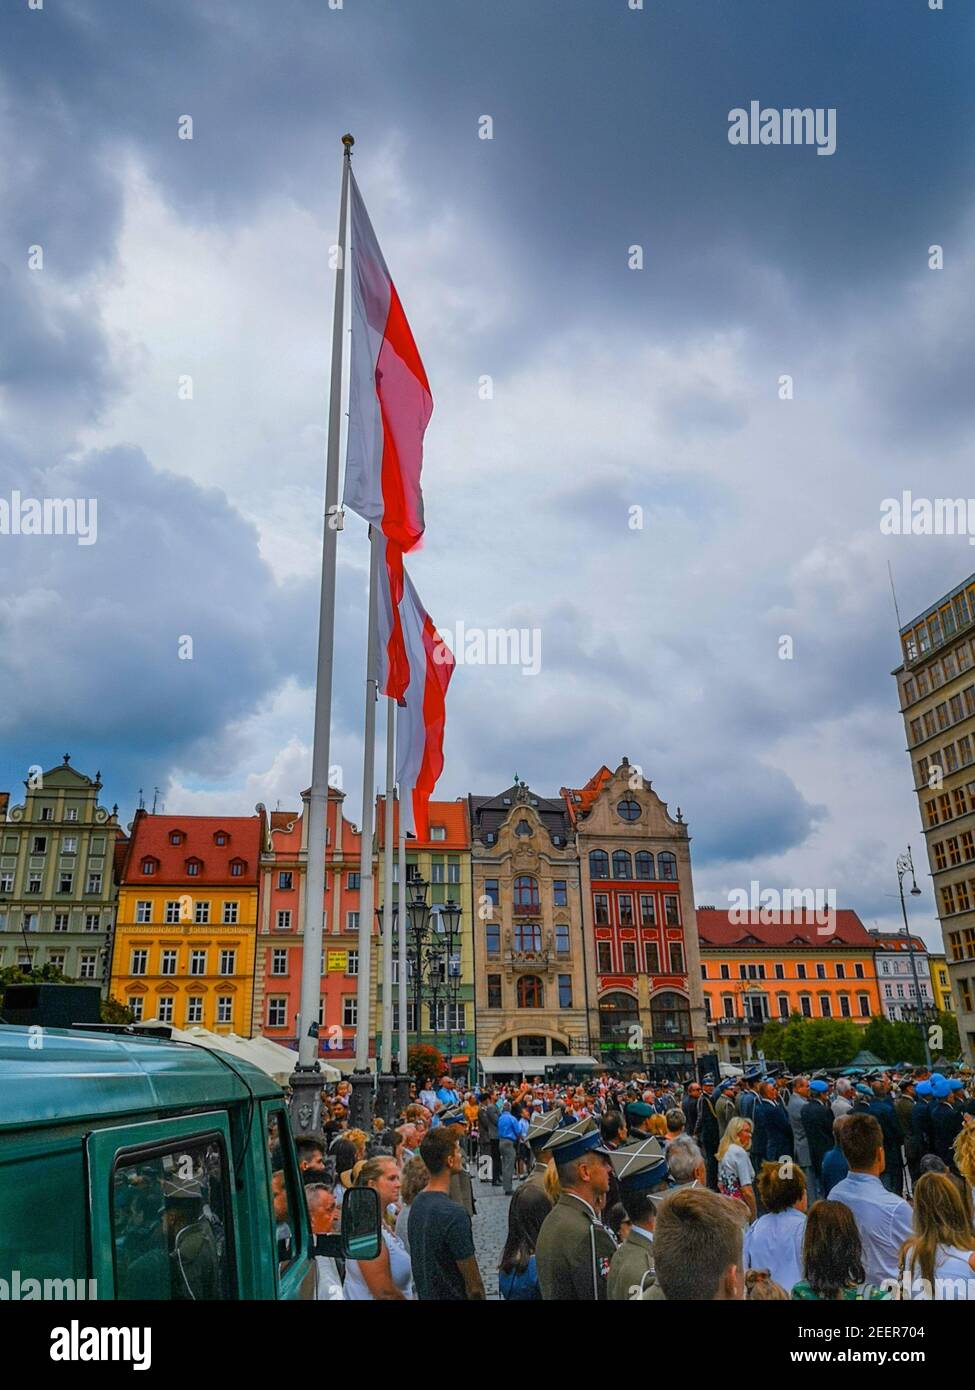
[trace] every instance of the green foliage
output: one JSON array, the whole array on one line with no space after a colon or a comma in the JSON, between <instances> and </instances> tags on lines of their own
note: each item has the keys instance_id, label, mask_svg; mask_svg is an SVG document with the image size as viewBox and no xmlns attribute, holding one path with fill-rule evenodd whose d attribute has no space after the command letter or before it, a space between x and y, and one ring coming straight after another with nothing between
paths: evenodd
<instances>
[{"instance_id":1,"label":"green foliage","mask_svg":"<svg viewBox=\"0 0 975 1390\"><path fill-rule=\"evenodd\" d=\"M103 1023L122 1025L128 1025L135 1021L132 1011L113 997L108 997L100 1002L100 1018Z\"/></svg>"},{"instance_id":2,"label":"green foliage","mask_svg":"<svg viewBox=\"0 0 975 1390\"><path fill-rule=\"evenodd\" d=\"M962 1055L962 1051L957 1021L955 1015L945 1012L938 1012L935 1025L941 1029L940 1046L936 1045L938 1040L937 1035L932 1038L929 1033L929 1043L932 1053L932 1057L943 1056L948 1059L957 1059Z\"/></svg>"},{"instance_id":3,"label":"green foliage","mask_svg":"<svg viewBox=\"0 0 975 1390\"><path fill-rule=\"evenodd\" d=\"M446 1064L443 1056L438 1049L428 1044L413 1044L408 1051L408 1071L421 1081L426 1076L431 1076L437 1081L446 1070Z\"/></svg>"},{"instance_id":4,"label":"green foliage","mask_svg":"<svg viewBox=\"0 0 975 1390\"><path fill-rule=\"evenodd\" d=\"M756 1038L755 1046L771 1059L781 1059L792 1072L807 1071L822 1068L841 1067L849 1063L862 1044L862 1037L859 1027L851 1021L840 1019L807 1019L794 1014L786 1024L774 1021L769 1023Z\"/></svg>"}]
</instances>

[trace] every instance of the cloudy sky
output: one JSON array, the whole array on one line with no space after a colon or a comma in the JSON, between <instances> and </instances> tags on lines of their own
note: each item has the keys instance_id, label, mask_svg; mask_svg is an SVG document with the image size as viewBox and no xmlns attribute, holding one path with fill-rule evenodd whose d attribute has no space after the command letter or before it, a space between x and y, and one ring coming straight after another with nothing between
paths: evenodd
<instances>
[{"instance_id":1,"label":"cloudy sky","mask_svg":"<svg viewBox=\"0 0 975 1390\"><path fill-rule=\"evenodd\" d=\"M882 537L879 503L894 493L964 497L972 488L974 311L972 7L904 0L622 0L251 0L6 0L0 29L0 496L97 498L98 543L79 547L71 537L0 536L0 786L18 795L28 766L71 754L130 819L141 787L175 812L294 805L309 777L332 293L342 132L354 132L356 174L419 344L436 401L425 458L426 537L410 571L440 627L524 627L541 633L541 670L463 665L451 684L443 796L496 792L517 774L548 795L627 755L691 825L697 901L718 904L747 884L831 888L869 924L897 922L895 858L909 840L925 859L891 670L900 659L887 562L905 620L975 570L967 537ZM332 757L359 815L367 548L363 524L351 517L341 538ZM750 104L836 108L837 149L730 145L728 111ZM936 939L926 864L913 920ZM944 246L944 270L928 269L930 245Z\"/></svg>"}]
</instances>

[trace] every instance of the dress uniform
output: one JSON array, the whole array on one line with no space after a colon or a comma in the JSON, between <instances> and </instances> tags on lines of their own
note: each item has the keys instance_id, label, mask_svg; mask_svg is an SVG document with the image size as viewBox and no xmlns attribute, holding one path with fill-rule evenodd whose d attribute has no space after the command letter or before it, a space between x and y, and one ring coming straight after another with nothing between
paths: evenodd
<instances>
[{"instance_id":1,"label":"dress uniform","mask_svg":"<svg viewBox=\"0 0 975 1390\"><path fill-rule=\"evenodd\" d=\"M625 1301L637 1298L655 1280L653 1254L652 1233L635 1224L611 1258L606 1295L610 1301ZM668 1170L662 1146L655 1137L624 1146L614 1152L611 1161L623 1192L624 1206L628 1206L628 1196L653 1190L667 1190Z\"/></svg>"},{"instance_id":2,"label":"dress uniform","mask_svg":"<svg viewBox=\"0 0 975 1390\"><path fill-rule=\"evenodd\" d=\"M697 1112L697 1120L694 1137L698 1141L705 1159L708 1187L717 1192L717 1151L721 1136L720 1125L716 1111L713 1090L715 1079L713 1075L709 1074L702 1079L702 1087L712 1087L712 1093L702 1089Z\"/></svg>"},{"instance_id":3,"label":"dress uniform","mask_svg":"<svg viewBox=\"0 0 975 1390\"><path fill-rule=\"evenodd\" d=\"M562 1117L561 1110L553 1109L536 1116L531 1122L526 1138L534 1160L532 1169L519 1191L532 1187L544 1188L544 1182L548 1169L548 1164L542 1156L542 1152L547 1142L558 1129ZM589 1119L576 1124L586 1126L586 1132L590 1132L595 1126L593 1120ZM513 1203L518 1198L517 1191L512 1198Z\"/></svg>"},{"instance_id":4,"label":"dress uniform","mask_svg":"<svg viewBox=\"0 0 975 1390\"><path fill-rule=\"evenodd\" d=\"M962 1112L949 1102L949 1098L957 1089L961 1089L961 1083L956 1084L936 1075L932 1080L932 1094L934 1101L930 1109L930 1125L934 1151L953 1172L957 1172L953 1144L955 1138L962 1128Z\"/></svg>"},{"instance_id":5,"label":"dress uniform","mask_svg":"<svg viewBox=\"0 0 975 1390\"><path fill-rule=\"evenodd\" d=\"M563 1191L558 1201L543 1221L536 1245L536 1263L542 1298L549 1301L569 1300L602 1301L606 1299L606 1287L611 1258L617 1247L613 1236L602 1224L593 1208L583 1198ZM559 1166L590 1155L610 1157L611 1151L604 1148L598 1128L580 1136L565 1130L557 1132L546 1146L554 1155Z\"/></svg>"}]
</instances>

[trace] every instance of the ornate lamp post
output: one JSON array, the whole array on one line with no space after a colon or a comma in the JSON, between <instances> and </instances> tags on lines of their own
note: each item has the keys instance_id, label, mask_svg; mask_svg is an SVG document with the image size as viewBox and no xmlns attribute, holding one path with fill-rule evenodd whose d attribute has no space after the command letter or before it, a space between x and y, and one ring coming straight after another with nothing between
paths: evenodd
<instances>
[{"instance_id":1,"label":"ornate lamp post","mask_svg":"<svg viewBox=\"0 0 975 1390\"><path fill-rule=\"evenodd\" d=\"M927 1029L924 1021L923 1006L913 944L908 922L904 890L904 879L909 872L913 883L910 892L910 896L920 896L922 891L917 885L910 846L908 846L906 854L899 855L896 864L899 887L899 893L908 951L912 971L918 1020L921 1030L926 1066L930 1071L931 1061Z\"/></svg>"}]
</instances>

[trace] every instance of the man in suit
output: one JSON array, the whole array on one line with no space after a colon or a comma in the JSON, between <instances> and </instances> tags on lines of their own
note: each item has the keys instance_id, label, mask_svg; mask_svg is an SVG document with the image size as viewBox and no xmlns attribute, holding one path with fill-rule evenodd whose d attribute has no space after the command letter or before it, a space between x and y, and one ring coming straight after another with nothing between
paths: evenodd
<instances>
[{"instance_id":1,"label":"man in suit","mask_svg":"<svg viewBox=\"0 0 975 1390\"><path fill-rule=\"evenodd\" d=\"M692 1081L687 1085L682 1105L685 1116L685 1132L690 1135L694 1134L696 1127L698 1110L702 1088L698 1082Z\"/></svg>"},{"instance_id":2,"label":"man in suit","mask_svg":"<svg viewBox=\"0 0 975 1390\"><path fill-rule=\"evenodd\" d=\"M802 1168L806 1179L809 1206L820 1196L816 1175L812 1165L808 1141L802 1121L802 1113L810 1098L808 1077L801 1076L796 1078L793 1089L793 1094L788 1106L788 1114L793 1134L795 1159Z\"/></svg>"},{"instance_id":3,"label":"man in suit","mask_svg":"<svg viewBox=\"0 0 975 1390\"><path fill-rule=\"evenodd\" d=\"M809 1084L809 1098L801 1111L801 1121L808 1145L811 1165L816 1176L819 1192L823 1192L822 1177L822 1166L824 1158L833 1146L833 1129L834 1117L829 1104L829 1084L821 1079L814 1079Z\"/></svg>"},{"instance_id":4,"label":"man in suit","mask_svg":"<svg viewBox=\"0 0 975 1390\"><path fill-rule=\"evenodd\" d=\"M500 1154L498 1131L499 1112L493 1091L487 1090L478 1109L479 1146L491 1156L491 1181L493 1187L501 1185Z\"/></svg>"},{"instance_id":5,"label":"man in suit","mask_svg":"<svg viewBox=\"0 0 975 1390\"><path fill-rule=\"evenodd\" d=\"M604 1301L611 1259L616 1247L615 1239L602 1224L596 1211L608 1194L611 1152L603 1144L599 1131L595 1128L582 1136L568 1128L557 1132L548 1143L557 1169L561 1191L559 1200L542 1222L536 1246L536 1263L542 1299L552 1301Z\"/></svg>"},{"instance_id":6,"label":"man in suit","mask_svg":"<svg viewBox=\"0 0 975 1390\"><path fill-rule=\"evenodd\" d=\"M880 1179L886 1188L899 1196L903 1196L903 1172L902 1135L893 1105L889 1097L889 1086L885 1078L879 1078L872 1083L873 1099L868 1105L868 1110L877 1120L882 1129L886 1164Z\"/></svg>"}]
</instances>

